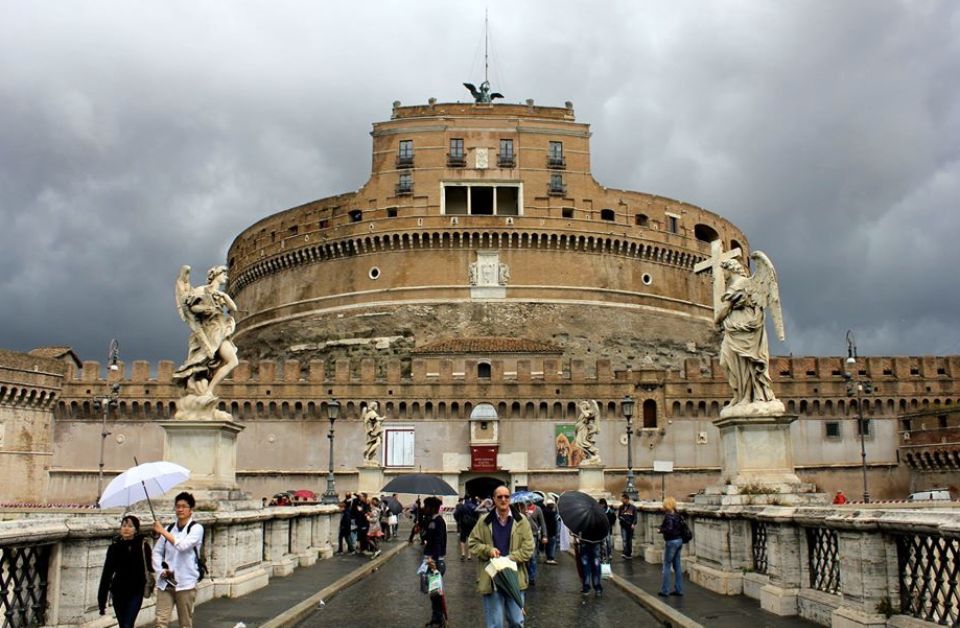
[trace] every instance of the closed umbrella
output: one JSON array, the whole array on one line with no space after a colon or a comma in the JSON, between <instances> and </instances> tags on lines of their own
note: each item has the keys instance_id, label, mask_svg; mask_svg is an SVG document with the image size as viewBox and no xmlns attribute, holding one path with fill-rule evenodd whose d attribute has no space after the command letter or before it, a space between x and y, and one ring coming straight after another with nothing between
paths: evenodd
<instances>
[{"instance_id":1,"label":"closed umbrella","mask_svg":"<svg viewBox=\"0 0 960 628\"><path fill-rule=\"evenodd\" d=\"M150 498L161 496L190 477L190 471L186 468L171 462L158 461L139 464L121 473L109 483L98 501L100 508L119 507L127 507L147 499L152 515L156 518Z\"/></svg>"},{"instance_id":2,"label":"closed umbrella","mask_svg":"<svg viewBox=\"0 0 960 628\"><path fill-rule=\"evenodd\" d=\"M588 494L578 491L568 491L559 496L558 503L558 509L560 517L563 522L572 533L584 540L597 543L604 540L609 535L609 525L606 515L595 499Z\"/></svg>"},{"instance_id":3,"label":"closed umbrella","mask_svg":"<svg viewBox=\"0 0 960 628\"><path fill-rule=\"evenodd\" d=\"M390 481L381 489L381 493L399 493L419 495L458 495L457 491L441 478L430 474L417 473L398 476Z\"/></svg>"},{"instance_id":4,"label":"closed umbrella","mask_svg":"<svg viewBox=\"0 0 960 628\"><path fill-rule=\"evenodd\" d=\"M511 559L506 557L497 557L491 559L484 569L491 578L495 589L503 592L512 598L522 610L524 606L523 598L520 589L517 563Z\"/></svg>"}]
</instances>

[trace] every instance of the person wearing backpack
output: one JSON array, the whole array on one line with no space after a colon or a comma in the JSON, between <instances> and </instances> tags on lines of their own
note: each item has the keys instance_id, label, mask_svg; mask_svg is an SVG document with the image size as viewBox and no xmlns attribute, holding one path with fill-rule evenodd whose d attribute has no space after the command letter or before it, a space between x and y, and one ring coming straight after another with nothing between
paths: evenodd
<instances>
[{"instance_id":1,"label":"person wearing backpack","mask_svg":"<svg viewBox=\"0 0 960 628\"><path fill-rule=\"evenodd\" d=\"M155 544L152 557L154 570L157 574L156 628L167 628L171 619L172 609L176 606L180 628L192 628L197 584L202 577L202 563L200 555L204 532L203 527L192 519L195 498L189 492L180 492L175 499L176 522L165 527L158 521L154 522L153 530L160 538Z\"/></svg>"},{"instance_id":2,"label":"person wearing backpack","mask_svg":"<svg viewBox=\"0 0 960 628\"><path fill-rule=\"evenodd\" d=\"M663 521L659 529L664 538L665 548L663 562L661 587L658 595L665 597L669 595L683 596L683 584L681 558L681 552L683 544L683 523L676 509L677 505L674 497L668 495L663 502L663 506L665 513ZM672 567L674 575L674 585L673 592L669 590L670 571Z\"/></svg>"}]
</instances>

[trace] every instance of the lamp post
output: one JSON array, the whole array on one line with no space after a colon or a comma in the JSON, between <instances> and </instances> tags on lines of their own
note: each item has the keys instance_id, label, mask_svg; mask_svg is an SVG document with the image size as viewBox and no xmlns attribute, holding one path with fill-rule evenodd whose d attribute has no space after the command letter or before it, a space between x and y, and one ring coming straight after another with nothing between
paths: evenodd
<instances>
[{"instance_id":1,"label":"lamp post","mask_svg":"<svg viewBox=\"0 0 960 628\"><path fill-rule=\"evenodd\" d=\"M340 403L333 398L327 405L330 428L327 436L329 440L329 462L326 492L323 494L321 502L325 504L337 504L338 498L335 487L334 464L334 424L339 415Z\"/></svg>"},{"instance_id":2,"label":"lamp post","mask_svg":"<svg viewBox=\"0 0 960 628\"><path fill-rule=\"evenodd\" d=\"M120 382L115 382L111 385L109 395L102 400L97 400L94 404L95 408L102 409L101 438L98 471L97 496L97 505L99 509L99 500L102 493L104 469L105 444L106 438L112 433L107 430L107 421L110 407L117 407L120 389ZM116 339L112 339L108 349L108 379L110 372L119 371L119 344Z\"/></svg>"},{"instance_id":3,"label":"lamp post","mask_svg":"<svg viewBox=\"0 0 960 628\"><path fill-rule=\"evenodd\" d=\"M622 411L626 420L627 449L627 468L626 485L624 491L632 500L638 499L638 493L634 481L634 477L632 457L632 419L635 401L628 395L621 401Z\"/></svg>"},{"instance_id":4,"label":"lamp post","mask_svg":"<svg viewBox=\"0 0 960 628\"><path fill-rule=\"evenodd\" d=\"M863 414L863 393L870 394L874 391L872 383L860 378L857 362L857 350L854 336L851 330L847 330L846 339L848 347L848 356L845 362L846 368L843 375L846 382L846 391L847 397L857 397L858 424L861 454L861 459L863 486L863 503L869 503L869 497L866 460L865 439L866 426Z\"/></svg>"}]
</instances>

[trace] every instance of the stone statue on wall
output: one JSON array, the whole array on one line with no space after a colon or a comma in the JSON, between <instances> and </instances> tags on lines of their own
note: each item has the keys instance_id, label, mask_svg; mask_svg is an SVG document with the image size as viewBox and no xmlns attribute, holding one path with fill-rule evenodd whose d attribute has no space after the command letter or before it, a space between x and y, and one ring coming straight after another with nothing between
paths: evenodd
<instances>
[{"instance_id":1,"label":"stone statue on wall","mask_svg":"<svg viewBox=\"0 0 960 628\"><path fill-rule=\"evenodd\" d=\"M207 271L207 284L195 287L190 286L190 266L183 265L174 286L178 313L190 329L187 360L173 373L173 380L185 393L178 402L176 418L189 419L233 419L230 415L216 408L218 399L215 395L215 388L238 364L237 349L232 341L235 325L233 314L237 309L236 303L222 289L227 279L227 270L225 266L216 266Z\"/></svg>"},{"instance_id":2,"label":"stone statue on wall","mask_svg":"<svg viewBox=\"0 0 960 628\"><path fill-rule=\"evenodd\" d=\"M497 92L491 92L491 88L488 81L483 81L478 89L472 83L462 83L470 92L474 98L476 103L491 103L493 100L498 98L503 99L503 95Z\"/></svg>"},{"instance_id":3,"label":"stone statue on wall","mask_svg":"<svg viewBox=\"0 0 960 628\"><path fill-rule=\"evenodd\" d=\"M363 425L366 437L366 441L363 456L365 465L378 465L378 455L383 436L383 429L384 417L378 414L379 403L375 401L368 403L367 407L362 417Z\"/></svg>"},{"instance_id":4,"label":"stone statue on wall","mask_svg":"<svg viewBox=\"0 0 960 628\"><path fill-rule=\"evenodd\" d=\"M715 321L723 335L720 354L720 364L726 373L733 392L732 403L721 411L721 417L733 416L778 415L784 412L784 404L775 398L769 371L769 352L765 321L768 314L772 318L778 337L782 342L785 338L776 272L770 259L763 252L757 251L750 256L755 263L756 271L753 275L735 258L722 261L724 289L720 302L715 308Z\"/></svg>"},{"instance_id":5,"label":"stone statue on wall","mask_svg":"<svg viewBox=\"0 0 960 628\"><path fill-rule=\"evenodd\" d=\"M596 441L599 431L598 423L600 416L599 404L594 400L582 400L577 403L579 412L576 423L575 432L574 449L578 449L583 456L579 466L596 466L602 464Z\"/></svg>"}]
</instances>

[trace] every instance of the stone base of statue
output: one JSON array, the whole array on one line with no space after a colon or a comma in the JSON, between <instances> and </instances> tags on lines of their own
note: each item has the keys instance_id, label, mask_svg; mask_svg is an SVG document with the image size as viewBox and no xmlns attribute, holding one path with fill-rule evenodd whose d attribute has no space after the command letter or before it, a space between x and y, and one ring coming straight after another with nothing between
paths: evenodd
<instances>
[{"instance_id":1,"label":"stone base of statue","mask_svg":"<svg viewBox=\"0 0 960 628\"><path fill-rule=\"evenodd\" d=\"M231 420L219 420L209 418L198 420L176 420L159 423L165 432L164 449L164 460L176 463L190 470L192 476L178 489L190 491L197 500L197 510L240 510L260 507L260 502L239 490L236 480L236 439L243 426Z\"/></svg>"},{"instance_id":2,"label":"stone base of statue","mask_svg":"<svg viewBox=\"0 0 960 628\"><path fill-rule=\"evenodd\" d=\"M385 483L383 476L383 468L378 464L374 462L364 462L357 468L358 472L358 492L366 493L370 496L379 495L381 490Z\"/></svg>"},{"instance_id":3,"label":"stone base of statue","mask_svg":"<svg viewBox=\"0 0 960 628\"><path fill-rule=\"evenodd\" d=\"M704 494L696 495L695 502L699 504L724 505L794 505L826 502L826 494L817 493L814 484L803 483L795 473L790 426L798 417L781 413L764 414L758 404L740 408L743 413L729 412L713 422L720 431L721 467L721 480L719 485L706 487ZM768 402L768 409L777 409L771 404L778 404L782 410L782 402Z\"/></svg>"},{"instance_id":4,"label":"stone base of statue","mask_svg":"<svg viewBox=\"0 0 960 628\"><path fill-rule=\"evenodd\" d=\"M228 413L217 408L220 398L209 394L200 395L188 394L177 400L177 410L174 416L175 420L207 420L232 421L233 417Z\"/></svg>"},{"instance_id":5,"label":"stone base of statue","mask_svg":"<svg viewBox=\"0 0 960 628\"><path fill-rule=\"evenodd\" d=\"M604 498L609 498L610 494L605 487L605 467L601 464L589 464L583 463L578 467L579 491L588 494L597 499Z\"/></svg>"}]
</instances>

